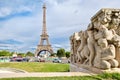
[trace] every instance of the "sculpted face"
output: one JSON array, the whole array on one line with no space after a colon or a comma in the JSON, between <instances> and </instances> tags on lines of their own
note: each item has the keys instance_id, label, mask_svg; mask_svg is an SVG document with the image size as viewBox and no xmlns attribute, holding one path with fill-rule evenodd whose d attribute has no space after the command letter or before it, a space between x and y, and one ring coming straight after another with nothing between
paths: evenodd
<instances>
[{"instance_id":1,"label":"sculpted face","mask_svg":"<svg viewBox=\"0 0 120 80\"><path fill-rule=\"evenodd\" d=\"M117 46L118 47L120 47L120 36L119 35L115 35L112 39L113 44Z\"/></svg>"},{"instance_id":2,"label":"sculpted face","mask_svg":"<svg viewBox=\"0 0 120 80\"><path fill-rule=\"evenodd\" d=\"M112 29L117 29L117 27L118 27L120 23L120 19L116 18L113 18L112 21L112 25L109 27Z\"/></svg>"}]
</instances>

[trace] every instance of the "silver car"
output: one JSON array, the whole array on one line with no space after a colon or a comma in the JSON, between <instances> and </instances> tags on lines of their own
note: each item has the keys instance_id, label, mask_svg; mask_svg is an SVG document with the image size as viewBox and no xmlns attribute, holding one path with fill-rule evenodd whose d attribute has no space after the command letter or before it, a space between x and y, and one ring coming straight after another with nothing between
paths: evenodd
<instances>
[{"instance_id":1,"label":"silver car","mask_svg":"<svg viewBox=\"0 0 120 80\"><path fill-rule=\"evenodd\" d=\"M55 59L51 62L56 63L60 63L63 62L59 59Z\"/></svg>"}]
</instances>

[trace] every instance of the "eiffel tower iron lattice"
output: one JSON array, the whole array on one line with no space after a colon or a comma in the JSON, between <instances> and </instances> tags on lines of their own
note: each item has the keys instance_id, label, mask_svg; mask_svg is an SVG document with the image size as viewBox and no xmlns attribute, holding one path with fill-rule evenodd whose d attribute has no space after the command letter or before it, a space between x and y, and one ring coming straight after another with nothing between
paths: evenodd
<instances>
[{"instance_id":1,"label":"eiffel tower iron lattice","mask_svg":"<svg viewBox=\"0 0 120 80\"><path fill-rule=\"evenodd\" d=\"M43 24L42 33L39 45L38 44L37 48L35 52L35 55L36 57L40 55L39 54L43 51L47 51L52 54L53 52L53 50L49 42L49 38L48 40L49 36L47 33L46 22L46 5L44 3L43 8ZM46 46L44 43L46 40Z\"/></svg>"}]
</instances>

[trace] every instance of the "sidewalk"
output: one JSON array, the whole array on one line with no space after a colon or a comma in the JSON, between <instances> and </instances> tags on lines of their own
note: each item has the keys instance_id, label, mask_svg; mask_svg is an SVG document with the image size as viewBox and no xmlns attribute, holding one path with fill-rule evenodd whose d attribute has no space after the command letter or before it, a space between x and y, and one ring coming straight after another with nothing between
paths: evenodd
<instances>
[{"instance_id":1,"label":"sidewalk","mask_svg":"<svg viewBox=\"0 0 120 80\"><path fill-rule=\"evenodd\" d=\"M90 73L76 72L43 72L41 73L0 73L0 78L8 78L21 77L54 77L67 76L86 76L95 75L91 73L90 75Z\"/></svg>"},{"instance_id":2,"label":"sidewalk","mask_svg":"<svg viewBox=\"0 0 120 80\"><path fill-rule=\"evenodd\" d=\"M96 75L94 73L87 71L83 69L80 69L80 72L35 72L29 73L22 70L20 70L12 68L0 68L0 78L9 78L22 77L54 77L67 76L87 76Z\"/></svg>"},{"instance_id":3,"label":"sidewalk","mask_svg":"<svg viewBox=\"0 0 120 80\"><path fill-rule=\"evenodd\" d=\"M15 72L4 70L0 70L0 74L3 73L15 73Z\"/></svg>"}]
</instances>

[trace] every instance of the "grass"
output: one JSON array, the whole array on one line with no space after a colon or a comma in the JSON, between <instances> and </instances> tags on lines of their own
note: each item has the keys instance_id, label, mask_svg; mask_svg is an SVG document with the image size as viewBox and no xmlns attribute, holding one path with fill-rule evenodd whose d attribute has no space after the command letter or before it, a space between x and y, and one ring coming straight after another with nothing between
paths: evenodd
<instances>
[{"instance_id":1,"label":"grass","mask_svg":"<svg viewBox=\"0 0 120 80\"><path fill-rule=\"evenodd\" d=\"M78 76L64 77L33 77L19 78L6 78L0 79L1 80L120 80L120 74L118 73L105 73L101 74L92 76Z\"/></svg>"},{"instance_id":2,"label":"grass","mask_svg":"<svg viewBox=\"0 0 120 80\"><path fill-rule=\"evenodd\" d=\"M69 70L69 64L65 64L55 63L46 63L32 62L15 62L13 63L0 63L0 67L6 67L20 69L30 72L68 72Z\"/></svg>"}]
</instances>

